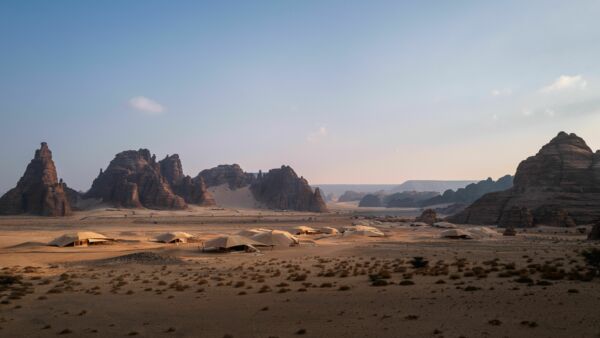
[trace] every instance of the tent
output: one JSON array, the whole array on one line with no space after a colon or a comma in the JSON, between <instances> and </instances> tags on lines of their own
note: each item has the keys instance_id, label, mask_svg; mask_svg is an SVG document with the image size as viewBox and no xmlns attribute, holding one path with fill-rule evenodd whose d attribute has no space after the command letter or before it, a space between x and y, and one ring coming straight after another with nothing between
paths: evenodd
<instances>
[{"instance_id":1,"label":"tent","mask_svg":"<svg viewBox=\"0 0 600 338\"><path fill-rule=\"evenodd\" d=\"M473 237L467 232L463 230L459 229L449 229L451 230L446 230L442 232L440 236L443 238L458 239L472 239Z\"/></svg>"},{"instance_id":2,"label":"tent","mask_svg":"<svg viewBox=\"0 0 600 338\"><path fill-rule=\"evenodd\" d=\"M307 226L297 226L299 227L295 227L294 230L297 235L305 234L309 235L310 234L316 234L320 232L315 229Z\"/></svg>"},{"instance_id":3,"label":"tent","mask_svg":"<svg viewBox=\"0 0 600 338\"><path fill-rule=\"evenodd\" d=\"M344 227L343 237L344 236L349 236L354 235L358 236L377 237L382 237L386 235L383 232L376 228L368 226L356 225L357 226Z\"/></svg>"},{"instance_id":4,"label":"tent","mask_svg":"<svg viewBox=\"0 0 600 338\"><path fill-rule=\"evenodd\" d=\"M191 237L192 238L194 237L193 236L187 233L183 232L169 232L160 235L156 237L156 241L166 243L187 243Z\"/></svg>"},{"instance_id":5,"label":"tent","mask_svg":"<svg viewBox=\"0 0 600 338\"><path fill-rule=\"evenodd\" d=\"M86 231L87 232L80 232L68 233L61 236L51 241L48 245L53 246L63 247L70 246L85 246L97 244L102 244L115 240L98 233Z\"/></svg>"},{"instance_id":6,"label":"tent","mask_svg":"<svg viewBox=\"0 0 600 338\"><path fill-rule=\"evenodd\" d=\"M339 232L336 228L330 227L323 227L319 229L320 232L324 234L329 234L334 235L339 233Z\"/></svg>"},{"instance_id":7,"label":"tent","mask_svg":"<svg viewBox=\"0 0 600 338\"><path fill-rule=\"evenodd\" d=\"M243 236L235 235L225 235L210 240L204 243L204 251L259 251L255 248L258 246L268 246L264 244Z\"/></svg>"},{"instance_id":8,"label":"tent","mask_svg":"<svg viewBox=\"0 0 600 338\"><path fill-rule=\"evenodd\" d=\"M270 246L291 246L299 244L299 240L294 236L288 232L284 231L276 230L272 230L272 231L260 233L255 235L251 237L251 239Z\"/></svg>"},{"instance_id":9,"label":"tent","mask_svg":"<svg viewBox=\"0 0 600 338\"><path fill-rule=\"evenodd\" d=\"M455 229L457 226L454 224L447 222L437 222L433 224L433 228L434 227L445 229Z\"/></svg>"},{"instance_id":10,"label":"tent","mask_svg":"<svg viewBox=\"0 0 600 338\"><path fill-rule=\"evenodd\" d=\"M238 232L237 235L241 236L250 237L263 232L267 232L271 231L270 229L258 228L253 228L251 229L246 229Z\"/></svg>"}]
</instances>

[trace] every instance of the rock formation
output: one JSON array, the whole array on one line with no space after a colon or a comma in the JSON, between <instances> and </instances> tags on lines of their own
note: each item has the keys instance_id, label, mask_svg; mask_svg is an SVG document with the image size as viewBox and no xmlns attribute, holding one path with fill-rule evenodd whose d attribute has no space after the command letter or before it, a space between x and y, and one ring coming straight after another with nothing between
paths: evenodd
<instances>
[{"instance_id":1,"label":"rock formation","mask_svg":"<svg viewBox=\"0 0 600 338\"><path fill-rule=\"evenodd\" d=\"M575 224L588 224L600 218L600 152L595 153L586 145L585 141L576 135L561 132L547 144L535 155L521 162L517 169L512 188L505 191L490 193L483 196L462 212L449 218L451 222L473 224L498 224L503 215L514 207L530 209L533 219L533 225L544 224L568 226Z\"/></svg>"},{"instance_id":2,"label":"rock formation","mask_svg":"<svg viewBox=\"0 0 600 338\"><path fill-rule=\"evenodd\" d=\"M417 217L415 221L417 222L421 222L426 223L430 225L432 225L437 222L437 213L432 209L425 209L419 217Z\"/></svg>"},{"instance_id":3,"label":"rock formation","mask_svg":"<svg viewBox=\"0 0 600 338\"><path fill-rule=\"evenodd\" d=\"M524 207L513 206L511 208L503 210L498 223L498 226L508 228L525 228L533 226L533 216L528 208Z\"/></svg>"},{"instance_id":4,"label":"rock formation","mask_svg":"<svg viewBox=\"0 0 600 338\"><path fill-rule=\"evenodd\" d=\"M119 207L144 207L152 209L182 209L187 206L184 199L176 195L171 188L169 183L161 174L160 164L156 160L155 155L151 155L149 150L141 149L137 151L132 150L119 153L110 163L105 172L101 170L99 175L94 181L90 190L85 194L85 198L100 198L104 202ZM175 170L170 175L175 175L176 168L171 168Z\"/></svg>"},{"instance_id":5,"label":"rock formation","mask_svg":"<svg viewBox=\"0 0 600 338\"><path fill-rule=\"evenodd\" d=\"M204 170L200 172L196 179L203 179L207 187L212 187L227 184L232 191L250 185L255 181L255 177L253 174L244 172L238 164L234 164L232 165L220 165L214 168Z\"/></svg>"},{"instance_id":6,"label":"rock formation","mask_svg":"<svg viewBox=\"0 0 600 338\"><path fill-rule=\"evenodd\" d=\"M591 240L600 241L600 221L597 221L593 226L589 234L588 235L588 240Z\"/></svg>"},{"instance_id":7,"label":"rock formation","mask_svg":"<svg viewBox=\"0 0 600 338\"><path fill-rule=\"evenodd\" d=\"M470 204L472 203L487 193L506 190L511 188L513 184L513 177L510 175L506 175L495 181L490 178L479 182L470 184L463 188L457 189L456 191L452 190L447 190L441 195L426 200L421 203L421 206L426 206L450 203Z\"/></svg>"},{"instance_id":8,"label":"rock formation","mask_svg":"<svg viewBox=\"0 0 600 338\"><path fill-rule=\"evenodd\" d=\"M69 201L65 192L65 185L62 180L58 181L55 165L52 159L52 154L45 142L43 142L40 149L36 150L34 158L28 165L24 174L18 182L16 186L0 198L0 213L4 215L30 213L45 216L65 216L71 214L71 209Z\"/></svg>"},{"instance_id":9,"label":"rock formation","mask_svg":"<svg viewBox=\"0 0 600 338\"><path fill-rule=\"evenodd\" d=\"M359 207L382 207L384 206L383 201L383 196L378 194L367 194L361 199L359 203Z\"/></svg>"},{"instance_id":10,"label":"rock formation","mask_svg":"<svg viewBox=\"0 0 600 338\"><path fill-rule=\"evenodd\" d=\"M398 207L408 208L420 206L423 201L439 196L439 192L428 191L424 191L420 192L416 191L403 191L405 192L396 193L389 195L384 198L384 205L389 208Z\"/></svg>"},{"instance_id":11,"label":"rock formation","mask_svg":"<svg viewBox=\"0 0 600 338\"><path fill-rule=\"evenodd\" d=\"M184 199L186 203L207 206L215 205L215 201L210 193L207 189L203 179L200 175L194 179L189 176L184 175L181 161L177 153L171 156L167 155L163 160L159 161L160 169L161 173L170 186L173 192Z\"/></svg>"},{"instance_id":12,"label":"rock formation","mask_svg":"<svg viewBox=\"0 0 600 338\"><path fill-rule=\"evenodd\" d=\"M367 195L367 193L352 191L346 191L338 198L338 202L344 202L359 201Z\"/></svg>"},{"instance_id":13,"label":"rock formation","mask_svg":"<svg viewBox=\"0 0 600 338\"><path fill-rule=\"evenodd\" d=\"M272 209L305 211L320 212L326 212L327 208L322 196L319 187L313 191L306 179L298 176L290 166L282 166L281 168L270 170L267 174L260 173L250 187L250 189L257 201Z\"/></svg>"}]
</instances>

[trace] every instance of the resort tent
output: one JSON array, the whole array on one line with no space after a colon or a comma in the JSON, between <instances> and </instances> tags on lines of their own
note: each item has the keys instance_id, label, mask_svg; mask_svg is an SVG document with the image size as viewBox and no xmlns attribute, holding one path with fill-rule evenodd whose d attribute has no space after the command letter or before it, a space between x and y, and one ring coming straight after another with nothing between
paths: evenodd
<instances>
[{"instance_id":1,"label":"resort tent","mask_svg":"<svg viewBox=\"0 0 600 338\"><path fill-rule=\"evenodd\" d=\"M437 222L432 225L434 227L445 229L453 229L457 227L455 224L447 222Z\"/></svg>"},{"instance_id":2,"label":"resort tent","mask_svg":"<svg viewBox=\"0 0 600 338\"><path fill-rule=\"evenodd\" d=\"M339 232L336 228L330 227L323 227L319 229L320 232L324 234L330 234L332 235L339 234Z\"/></svg>"},{"instance_id":3,"label":"resort tent","mask_svg":"<svg viewBox=\"0 0 600 338\"><path fill-rule=\"evenodd\" d=\"M451 230L445 230L439 235L443 238L458 239L472 239L473 237L467 232L463 230L459 229L449 229Z\"/></svg>"},{"instance_id":4,"label":"resort tent","mask_svg":"<svg viewBox=\"0 0 600 338\"><path fill-rule=\"evenodd\" d=\"M382 237L386 235L383 232L376 228L369 226L356 225L356 226L345 227L344 230L343 235L346 236L356 235L357 236L378 237Z\"/></svg>"},{"instance_id":5,"label":"resort tent","mask_svg":"<svg viewBox=\"0 0 600 338\"><path fill-rule=\"evenodd\" d=\"M225 235L210 240L204 243L204 249L202 250L209 251L242 251L240 250L249 251L257 251L256 248L258 246L266 246L264 244L243 236L235 235Z\"/></svg>"},{"instance_id":6,"label":"resort tent","mask_svg":"<svg viewBox=\"0 0 600 338\"><path fill-rule=\"evenodd\" d=\"M78 232L68 233L61 236L51 241L48 245L53 246L63 247L70 246L84 246L96 244L100 244L104 243L115 240L98 233L87 231L85 232Z\"/></svg>"},{"instance_id":7,"label":"resort tent","mask_svg":"<svg viewBox=\"0 0 600 338\"><path fill-rule=\"evenodd\" d=\"M320 232L315 229L307 226L297 226L299 227L295 227L294 230L297 235L305 234L309 235L310 234L316 234Z\"/></svg>"},{"instance_id":8,"label":"resort tent","mask_svg":"<svg viewBox=\"0 0 600 338\"><path fill-rule=\"evenodd\" d=\"M237 235L241 236L250 237L260 233L272 231L270 229L258 228L253 228L251 229L246 229L238 232Z\"/></svg>"},{"instance_id":9,"label":"resort tent","mask_svg":"<svg viewBox=\"0 0 600 338\"><path fill-rule=\"evenodd\" d=\"M166 243L187 243L191 237L192 238L194 237L193 236L187 233L183 232L167 232L156 237L156 241Z\"/></svg>"},{"instance_id":10,"label":"resort tent","mask_svg":"<svg viewBox=\"0 0 600 338\"><path fill-rule=\"evenodd\" d=\"M255 235L251 237L251 239L270 246L291 246L299 244L299 240L294 236L288 232L284 231L276 230L272 230L272 231L260 233Z\"/></svg>"}]
</instances>

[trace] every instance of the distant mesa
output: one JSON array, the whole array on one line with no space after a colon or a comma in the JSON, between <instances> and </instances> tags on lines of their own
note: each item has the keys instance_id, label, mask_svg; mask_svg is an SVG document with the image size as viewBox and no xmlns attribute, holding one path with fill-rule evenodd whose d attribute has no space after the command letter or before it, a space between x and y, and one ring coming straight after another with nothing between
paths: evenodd
<instances>
[{"instance_id":1,"label":"distant mesa","mask_svg":"<svg viewBox=\"0 0 600 338\"><path fill-rule=\"evenodd\" d=\"M456 190L447 190L441 195L426 200L421 203L421 206L428 206L442 204L465 204L467 205L472 203L487 193L506 190L511 188L513 184L513 176L509 175L506 175L495 181L491 178L476 183L472 183L463 188L460 188Z\"/></svg>"},{"instance_id":2,"label":"distant mesa","mask_svg":"<svg viewBox=\"0 0 600 338\"><path fill-rule=\"evenodd\" d=\"M476 183L478 181L470 180L409 180L397 186L390 189L390 193L410 191L424 192L427 191L433 191L441 193L447 190L456 190L464 187L472 183Z\"/></svg>"},{"instance_id":3,"label":"distant mesa","mask_svg":"<svg viewBox=\"0 0 600 338\"><path fill-rule=\"evenodd\" d=\"M359 207L383 207L384 205L383 201L384 195L380 194L367 194L361 199L359 203Z\"/></svg>"},{"instance_id":4,"label":"distant mesa","mask_svg":"<svg viewBox=\"0 0 600 338\"><path fill-rule=\"evenodd\" d=\"M34 157L27 167L24 174L18 182L16 186L5 194L0 198L0 214L6 215L27 214L32 214L46 216L66 216L71 214L71 208L69 200L65 191L66 186L63 182L58 180L55 164L52 159L52 153L44 141L39 150L36 150Z\"/></svg>"},{"instance_id":5,"label":"distant mesa","mask_svg":"<svg viewBox=\"0 0 600 338\"><path fill-rule=\"evenodd\" d=\"M531 225L571 226L592 223L600 218L600 152L595 153L588 147L583 139L574 134L561 132L535 155L521 162L517 168L513 187L508 190L490 193L483 196L463 211L449 218L453 223L476 224L513 224L517 227L529 226L528 213L531 213Z\"/></svg>"},{"instance_id":6,"label":"distant mesa","mask_svg":"<svg viewBox=\"0 0 600 338\"><path fill-rule=\"evenodd\" d=\"M204 170L200 172L196 179L203 179L208 188L227 184L229 188L233 190L245 187L250 185L255 182L256 176L253 174L244 172L238 164L234 164L230 165L220 165L214 168Z\"/></svg>"},{"instance_id":7,"label":"distant mesa","mask_svg":"<svg viewBox=\"0 0 600 338\"><path fill-rule=\"evenodd\" d=\"M350 191L346 191L338 198L338 202L348 202L359 201L367 195L367 193L362 192Z\"/></svg>"}]
</instances>

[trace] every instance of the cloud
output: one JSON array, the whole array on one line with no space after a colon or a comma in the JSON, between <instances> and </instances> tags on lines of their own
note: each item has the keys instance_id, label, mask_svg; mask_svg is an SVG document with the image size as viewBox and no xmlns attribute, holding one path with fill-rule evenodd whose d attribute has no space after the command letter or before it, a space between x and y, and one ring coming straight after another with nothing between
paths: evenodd
<instances>
[{"instance_id":1,"label":"cloud","mask_svg":"<svg viewBox=\"0 0 600 338\"><path fill-rule=\"evenodd\" d=\"M508 96L512 95L512 89L508 88L504 88L506 89L495 89L491 91L491 95L495 97L504 96Z\"/></svg>"},{"instance_id":2,"label":"cloud","mask_svg":"<svg viewBox=\"0 0 600 338\"><path fill-rule=\"evenodd\" d=\"M129 107L141 112L145 113L149 115L157 115L161 114L165 111L165 107L159 103L149 98L142 96L137 96L129 99L128 103Z\"/></svg>"},{"instance_id":3,"label":"cloud","mask_svg":"<svg viewBox=\"0 0 600 338\"><path fill-rule=\"evenodd\" d=\"M317 130L308 134L307 139L308 143L315 143L327 136L328 132L326 127L322 126Z\"/></svg>"},{"instance_id":4,"label":"cloud","mask_svg":"<svg viewBox=\"0 0 600 338\"><path fill-rule=\"evenodd\" d=\"M542 88L540 90L541 93L550 93L554 92L567 90L572 89L585 89L587 86L587 81L580 75L571 76L567 75L562 75L556 79L553 83Z\"/></svg>"}]
</instances>

